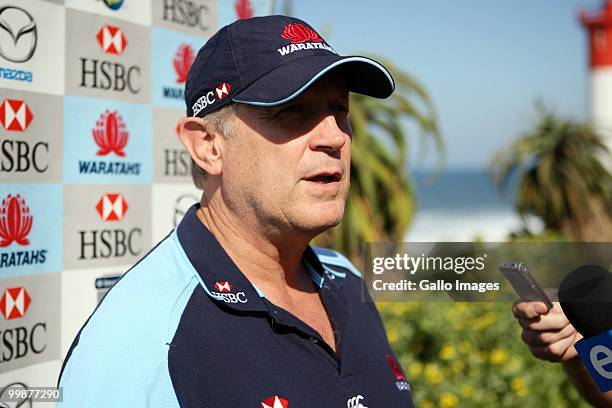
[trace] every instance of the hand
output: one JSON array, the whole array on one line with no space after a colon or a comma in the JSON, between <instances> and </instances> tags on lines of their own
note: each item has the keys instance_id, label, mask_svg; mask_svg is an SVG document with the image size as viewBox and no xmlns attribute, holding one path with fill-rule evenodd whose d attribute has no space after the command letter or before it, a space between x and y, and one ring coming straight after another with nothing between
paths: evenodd
<instances>
[{"instance_id":1,"label":"hand","mask_svg":"<svg viewBox=\"0 0 612 408\"><path fill-rule=\"evenodd\" d=\"M577 353L573 346L576 341L582 339L582 337L571 324L564 314L558 302L553 303L553 308L548 312L545 304L541 302L528 302L520 301L514 303L512 310L514 315L523 329L521 337L524 342L528 345L532 354L536 357L547 361L556 362L566 361L571 359L577 357Z\"/></svg>"}]
</instances>

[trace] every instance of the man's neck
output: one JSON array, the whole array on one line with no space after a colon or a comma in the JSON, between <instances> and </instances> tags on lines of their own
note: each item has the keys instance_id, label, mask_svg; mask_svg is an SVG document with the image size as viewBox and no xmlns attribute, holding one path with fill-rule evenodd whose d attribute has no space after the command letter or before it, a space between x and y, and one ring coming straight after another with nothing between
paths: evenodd
<instances>
[{"instance_id":1,"label":"man's neck","mask_svg":"<svg viewBox=\"0 0 612 408\"><path fill-rule=\"evenodd\" d=\"M259 228L240 219L230 211L216 211L207 206L201 206L197 212L198 218L209 230L228 254L232 260L251 282L266 293L266 289L282 294L288 294L291 290L308 291L312 288L312 283L301 262L304 251L310 241L309 237L294 236L276 240L267 237Z\"/></svg>"}]
</instances>

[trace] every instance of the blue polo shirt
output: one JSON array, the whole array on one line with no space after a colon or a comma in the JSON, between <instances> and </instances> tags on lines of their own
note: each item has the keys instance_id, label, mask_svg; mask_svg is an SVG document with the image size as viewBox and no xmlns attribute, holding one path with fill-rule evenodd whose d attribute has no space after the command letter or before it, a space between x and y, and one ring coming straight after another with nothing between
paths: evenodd
<instances>
[{"instance_id":1,"label":"blue polo shirt","mask_svg":"<svg viewBox=\"0 0 612 408\"><path fill-rule=\"evenodd\" d=\"M81 329L69 350L60 374L59 385L63 387L64 399L59 407L129 407L328 408L379 408L412 407L410 387L387 340L382 321L366 291L367 301L362 301L362 282L359 273L345 257L332 250L307 247L303 260L317 288L334 330L337 354L314 329L287 311L273 304L241 272L215 238L196 216L197 205L193 205L175 229L121 278L109 292Z\"/></svg>"}]
</instances>

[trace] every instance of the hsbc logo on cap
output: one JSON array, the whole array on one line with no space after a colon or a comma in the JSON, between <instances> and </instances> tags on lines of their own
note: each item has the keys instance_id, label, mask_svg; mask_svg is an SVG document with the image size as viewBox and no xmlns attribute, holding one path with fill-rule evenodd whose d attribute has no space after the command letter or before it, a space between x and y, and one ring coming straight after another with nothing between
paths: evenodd
<instances>
[{"instance_id":1,"label":"hsbc logo on cap","mask_svg":"<svg viewBox=\"0 0 612 408\"><path fill-rule=\"evenodd\" d=\"M288 401L285 399L277 395L274 395L261 402L260 408L289 408Z\"/></svg>"},{"instance_id":2,"label":"hsbc logo on cap","mask_svg":"<svg viewBox=\"0 0 612 408\"><path fill-rule=\"evenodd\" d=\"M5 130L14 131L25 131L28 127L32 120L33 116L26 102L22 100L5 99L0 106L0 122Z\"/></svg>"},{"instance_id":3,"label":"hsbc logo on cap","mask_svg":"<svg viewBox=\"0 0 612 408\"><path fill-rule=\"evenodd\" d=\"M96 206L96 209L102 220L107 221L120 221L124 216L128 208L127 203L121 194L115 193L112 194L108 193L102 196L99 200Z\"/></svg>"},{"instance_id":4,"label":"hsbc logo on cap","mask_svg":"<svg viewBox=\"0 0 612 408\"><path fill-rule=\"evenodd\" d=\"M16 287L14 288L7 288L0 299L0 311L6 320L9 320L23 317L31 304L31 299L25 288L21 287Z\"/></svg>"},{"instance_id":5,"label":"hsbc logo on cap","mask_svg":"<svg viewBox=\"0 0 612 408\"><path fill-rule=\"evenodd\" d=\"M232 286L230 282L226 281L221 281L223 282L216 282L214 286L215 289L219 292L230 292L232 288Z\"/></svg>"},{"instance_id":6,"label":"hsbc logo on cap","mask_svg":"<svg viewBox=\"0 0 612 408\"><path fill-rule=\"evenodd\" d=\"M204 109L216 101L215 94L216 94L219 100L224 98L229 95L231 87L229 83L222 83L215 88L215 92L209 90L205 95L201 96L192 106L193 114L195 116Z\"/></svg>"},{"instance_id":7,"label":"hsbc logo on cap","mask_svg":"<svg viewBox=\"0 0 612 408\"><path fill-rule=\"evenodd\" d=\"M127 45L127 40L123 32L119 27L108 25L104 25L98 32L96 36L97 41L105 52L111 54L119 55L123 52Z\"/></svg>"},{"instance_id":8,"label":"hsbc logo on cap","mask_svg":"<svg viewBox=\"0 0 612 408\"><path fill-rule=\"evenodd\" d=\"M222 99L229 95L230 89L231 89L230 84L226 83L223 83L216 88L216 93L218 98L221 99Z\"/></svg>"}]
</instances>

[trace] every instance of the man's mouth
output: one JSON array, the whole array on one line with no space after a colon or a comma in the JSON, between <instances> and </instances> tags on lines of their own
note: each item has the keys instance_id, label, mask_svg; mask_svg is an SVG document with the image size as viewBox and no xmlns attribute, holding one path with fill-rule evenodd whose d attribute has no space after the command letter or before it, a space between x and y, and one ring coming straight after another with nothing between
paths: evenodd
<instances>
[{"instance_id":1,"label":"man's mouth","mask_svg":"<svg viewBox=\"0 0 612 408\"><path fill-rule=\"evenodd\" d=\"M324 171L304 178L304 180L317 183L324 184L341 181L342 175L340 171Z\"/></svg>"}]
</instances>

